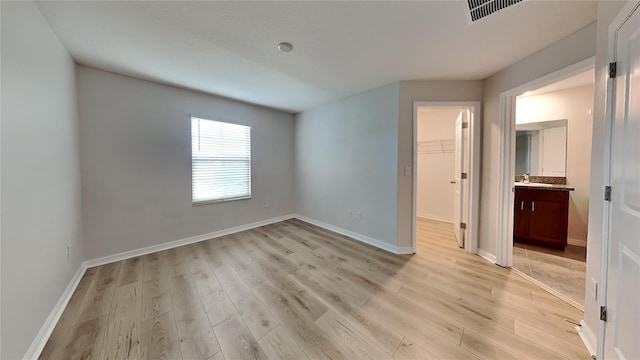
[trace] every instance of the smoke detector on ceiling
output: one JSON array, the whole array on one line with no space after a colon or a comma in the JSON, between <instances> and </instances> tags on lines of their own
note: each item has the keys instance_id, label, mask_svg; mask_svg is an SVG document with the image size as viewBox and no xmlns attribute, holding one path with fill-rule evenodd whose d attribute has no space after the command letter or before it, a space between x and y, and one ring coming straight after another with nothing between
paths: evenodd
<instances>
[{"instance_id":1,"label":"smoke detector on ceiling","mask_svg":"<svg viewBox=\"0 0 640 360\"><path fill-rule=\"evenodd\" d=\"M510 6L514 5L523 1L524 0L467 0L469 8L470 21L475 22L481 19L497 12Z\"/></svg>"},{"instance_id":2,"label":"smoke detector on ceiling","mask_svg":"<svg viewBox=\"0 0 640 360\"><path fill-rule=\"evenodd\" d=\"M293 45L287 42L282 42L277 45L277 49L281 52L284 53L288 53L292 51L293 49Z\"/></svg>"}]
</instances>

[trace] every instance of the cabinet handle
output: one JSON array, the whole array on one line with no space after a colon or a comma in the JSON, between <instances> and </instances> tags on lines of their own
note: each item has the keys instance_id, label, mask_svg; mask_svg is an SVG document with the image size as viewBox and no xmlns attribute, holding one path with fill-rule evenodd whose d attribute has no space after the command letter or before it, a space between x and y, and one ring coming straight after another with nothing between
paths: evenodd
<instances>
[{"instance_id":1,"label":"cabinet handle","mask_svg":"<svg viewBox=\"0 0 640 360\"><path fill-rule=\"evenodd\" d=\"M524 201L521 201L521 212L523 210L524 206Z\"/></svg>"},{"instance_id":2,"label":"cabinet handle","mask_svg":"<svg viewBox=\"0 0 640 360\"><path fill-rule=\"evenodd\" d=\"M532 205L531 210L533 213L535 210L535 201L532 201Z\"/></svg>"}]
</instances>

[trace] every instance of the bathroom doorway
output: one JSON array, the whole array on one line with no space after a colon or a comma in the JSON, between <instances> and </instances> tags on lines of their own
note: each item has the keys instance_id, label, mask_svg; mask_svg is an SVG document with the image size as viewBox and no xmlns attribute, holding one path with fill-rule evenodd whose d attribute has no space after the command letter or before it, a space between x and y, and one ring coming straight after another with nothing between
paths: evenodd
<instances>
[{"instance_id":1,"label":"bathroom doorway","mask_svg":"<svg viewBox=\"0 0 640 360\"><path fill-rule=\"evenodd\" d=\"M473 253L477 253L477 223L479 159L479 122L476 117L480 106L479 102L415 102L414 107L414 132L413 215L413 251L417 252L417 238L438 234L442 241L455 241L458 247Z\"/></svg>"},{"instance_id":2,"label":"bathroom doorway","mask_svg":"<svg viewBox=\"0 0 640 360\"><path fill-rule=\"evenodd\" d=\"M584 309L586 278L586 252L590 182L590 168L595 72L593 64L585 63L545 83L533 85L513 95L511 103L514 108L511 126L513 145L510 163L509 189L513 196L508 207L511 215L502 226L509 231L509 238L503 238L502 248L510 252L508 257L502 256L500 265L511 267L517 272L576 307Z\"/></svg>"}]
</instances>

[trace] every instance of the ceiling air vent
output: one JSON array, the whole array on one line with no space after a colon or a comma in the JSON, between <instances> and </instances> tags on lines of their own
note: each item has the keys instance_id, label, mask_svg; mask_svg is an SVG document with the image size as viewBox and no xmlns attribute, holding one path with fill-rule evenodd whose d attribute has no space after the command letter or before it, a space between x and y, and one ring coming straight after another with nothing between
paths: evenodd
<instances>
[{"instance_id":1,"label":"ceiling air vent","mask_svg":"<svg viewBox=\"0 0 640 360\"><path fill-rule=\"evenodd\" d=\"M467 0L469 6L471 21L474 22L485 17L490 15L510 6L523 1L524 0Z\"/></svg>"}]
</instances>

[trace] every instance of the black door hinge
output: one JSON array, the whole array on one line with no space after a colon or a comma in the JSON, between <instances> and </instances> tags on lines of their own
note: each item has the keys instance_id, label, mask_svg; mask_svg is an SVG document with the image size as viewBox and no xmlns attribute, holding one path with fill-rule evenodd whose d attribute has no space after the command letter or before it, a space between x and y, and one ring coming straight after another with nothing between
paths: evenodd
<instances>
[{"instance_id":1,"label":"black door hinge","mask_svg":"<svg viewBox=\"0 0 640 360\"><path fill-rule=\"evenodd\" d=\"M609 78L615 78L617 75L617 62L611 62L609 65Z\"/></svg>"},{"instance_id":2,"label":"black door hinge","mask_svg":"<svg viewBox=\"0 0 640 360\"><path fill-rule=\"evenodd\" d=\"M461 174L461 179L467 179L468 177L468 173L464 172L462 173Z\"/></svg>"},{"instance_id":3,"label":"black door hinge","mask_svg":"<svg viewBox=\"0 0 640 360\"><path fill-rule=\"evenodd\" d=\"M601 306L600 309L600 320L606 322L607 320L607 310L606 306Z\"/></svg>"},{"instance_id":4,"label":"black door hinge","mask_svg":"<svg viewBox=\"0 0 640 360\"><path fill-rule=\"evenodd\" d=\"M604 196L604 200L607 201L611 201L611 194L612 190L611 186L605 186Z\"/></svg>"}]
</instances>

